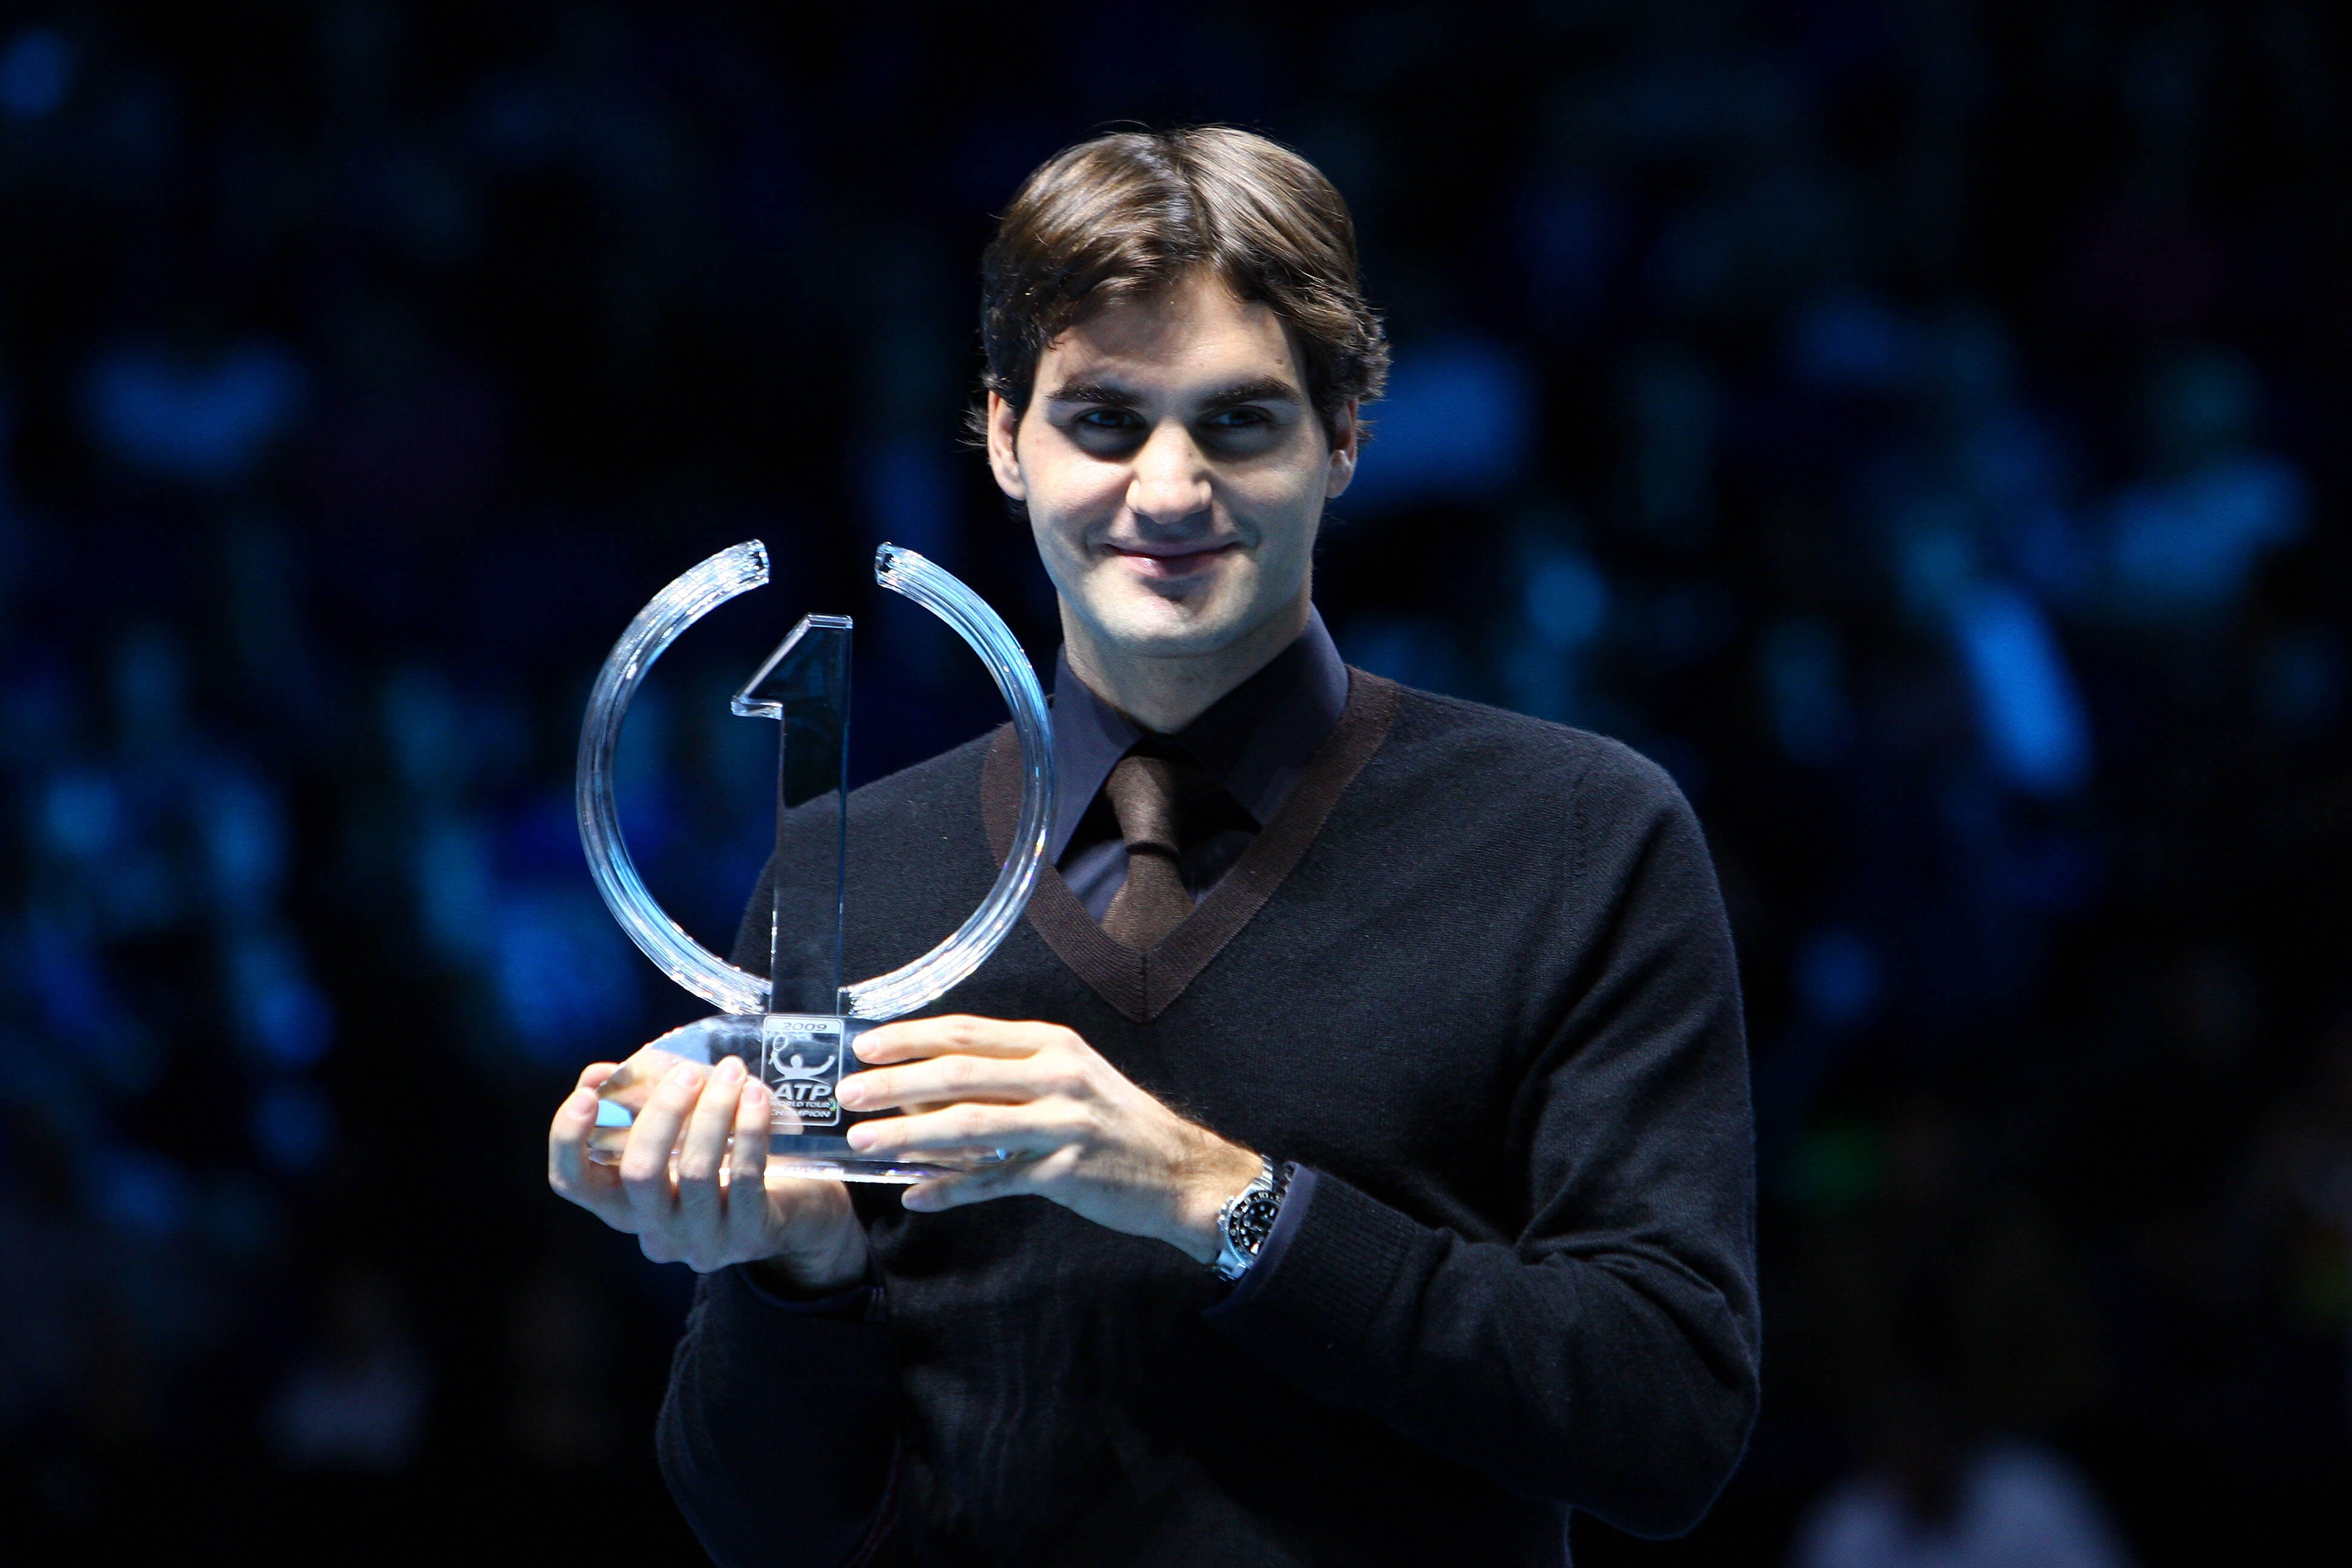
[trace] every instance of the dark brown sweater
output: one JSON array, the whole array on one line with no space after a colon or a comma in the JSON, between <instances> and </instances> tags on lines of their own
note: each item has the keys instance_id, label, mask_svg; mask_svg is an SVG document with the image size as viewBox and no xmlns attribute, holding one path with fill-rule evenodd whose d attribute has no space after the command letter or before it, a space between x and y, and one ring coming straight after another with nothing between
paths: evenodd
<instances>
[{"instance_id":1,"label":"dark brown sweater","mask_svg":"<svg viewBox=\"0 0 2352 1568\"><path fill-rule=\"evenodd\" d=\"M928 1216L906 1214L892 1189L855 1189L871 1238L877 1286L826 1303L779 1303L732 1269L706 1279L677 1354L658 1434L665 1474L711 1555L730 1563L1564 1563L1570 1507L1641 1533L1675 1533L1698 1519L1738 1460L1758 1399L1752 1159L1746 1064L1733 953L1701 834L1664 773L1614 742L1352 674L1348 711L1273 821L1182 926L1149 955L1110 942L1053 872L1001 951L936 1009L1066 1024L1150 1093L1232 1139L1315 1173L1286 1206L1284 1248L1230 1291L1188 1257L1024 1196ZM880 973L926 950L979 903L1001 861L1016 793L1009 739L1000 734L857 791L851 800L847 973Z\"/></svg>"}]
</instances>

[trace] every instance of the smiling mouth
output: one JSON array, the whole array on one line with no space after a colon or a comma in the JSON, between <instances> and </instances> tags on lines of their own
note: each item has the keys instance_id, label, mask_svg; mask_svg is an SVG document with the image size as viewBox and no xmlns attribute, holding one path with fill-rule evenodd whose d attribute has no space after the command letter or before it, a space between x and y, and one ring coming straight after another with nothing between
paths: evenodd
<instances>
[{"instance_id":1,"label":"smiling mouth","mask_svg":"<svg viewBox=\"0 0 2352 1568\"><path fill-rule=\"evenodd\" d=\"M1177 552L1135 550L1115 545L1106 546L1110 553L1129 561L1142 576L1160 578L1181 577L1197 572L1220 556L1241 549L1240 542L1236 540L1197 550Z\"/></svg>"}]
</instances>

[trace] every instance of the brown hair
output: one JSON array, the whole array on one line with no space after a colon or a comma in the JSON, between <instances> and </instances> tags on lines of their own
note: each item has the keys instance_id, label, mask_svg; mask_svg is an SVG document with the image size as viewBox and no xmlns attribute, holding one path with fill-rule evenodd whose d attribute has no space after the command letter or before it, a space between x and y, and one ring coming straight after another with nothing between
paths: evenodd
<instances>
[{"instance_id":1,"label":"brown hair","mask_svg":"<svg viewBox=\"0 0 2352 1568\"><path fill-rule=\"evenodd\" d=\"M1031 396L1038 358L1057 336L1112 301L1152 294L1201 269L1212 272L1241 299L1265 303L1287 325L1306 370L1307 397L1328 432L1343 404L1379 396L1390 358L1382 328L1360 289L1353 221L1339 193L1319 171L1296 153L1254 132L1214 125L1176 130L1114 132L1065 149L1030 174L1002 216L982 258L984 384L1023 413ZM974 431L985 432L984 410L975 410Z\"/></svg>"}]
</instances>

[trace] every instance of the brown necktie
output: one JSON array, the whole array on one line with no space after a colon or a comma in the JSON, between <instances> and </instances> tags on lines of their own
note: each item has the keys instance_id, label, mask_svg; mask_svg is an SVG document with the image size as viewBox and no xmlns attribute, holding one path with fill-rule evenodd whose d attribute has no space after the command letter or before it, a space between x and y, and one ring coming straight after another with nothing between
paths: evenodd
<instances>
[{"instance_id":1,"label":"brown necktie","mask_svg":"<svg viewBox=\"0 0 2352 1568\"><path fill-rule=\"evenodd\" d=\"M1103 925L1107 933L1125 945L1142 950L1153 948L1192 911L1194 903L1183 882L1178 857L1179 764L1168 758L1131 753L1117 764L1104 786L1128 850L1128 875L1106 911Z\"/></svg>"}]
</instances>

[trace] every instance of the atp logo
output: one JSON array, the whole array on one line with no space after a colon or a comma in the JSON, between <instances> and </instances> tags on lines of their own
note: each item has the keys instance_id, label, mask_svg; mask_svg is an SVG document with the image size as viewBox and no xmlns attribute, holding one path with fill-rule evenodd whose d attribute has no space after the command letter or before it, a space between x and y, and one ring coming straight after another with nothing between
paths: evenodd
<instances>
[{"instance_id":1,"label":"atp logo","mask_svg":"<svg viewBox=\"0 0 2352 1568\"><path fill-rule=\"evenodd\" d=\"M803 1127L835 1125L842 1112L834 1093L840 1058L837 1026L832 1028L777 1026L780 1020L771 1020L765 1032L763 1075L780 1108L789 1107Z\"/></svg>"}]
</instances>

